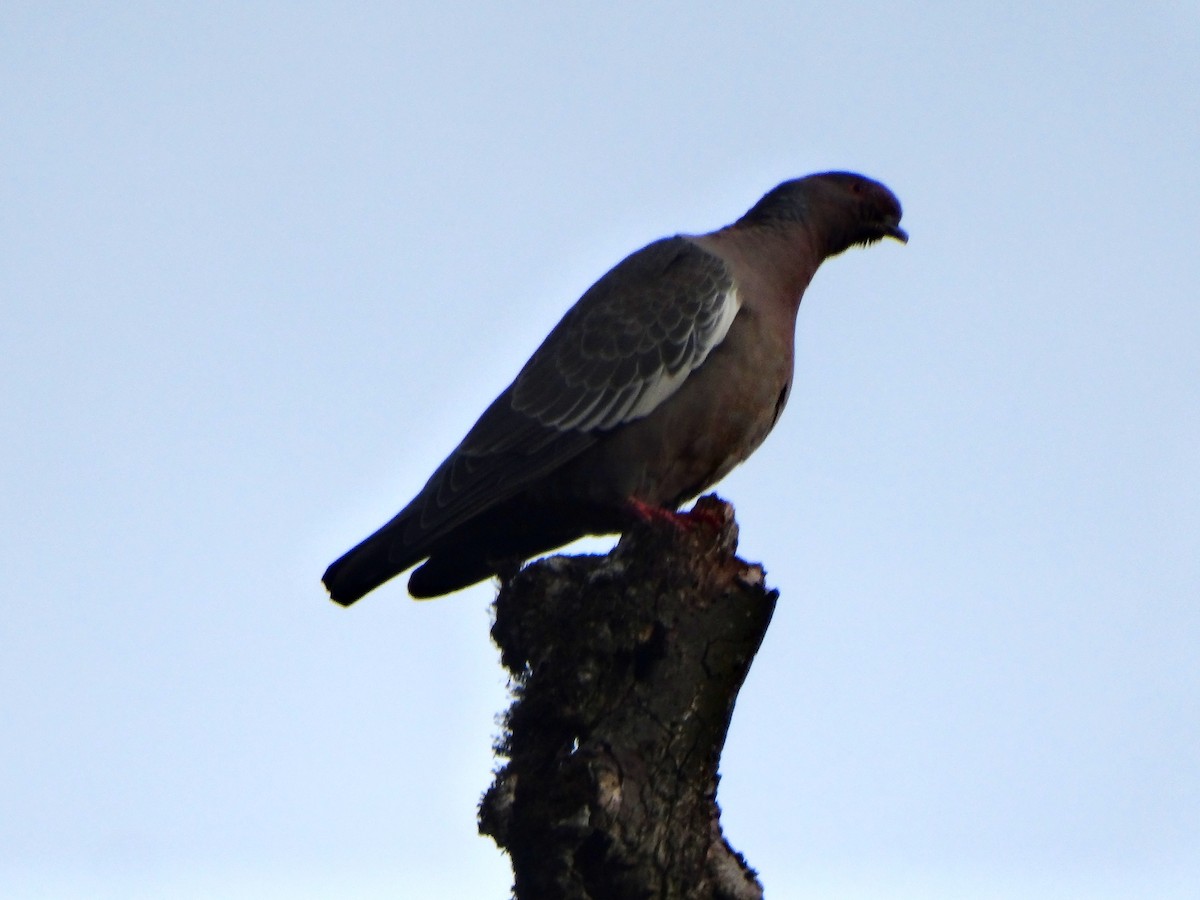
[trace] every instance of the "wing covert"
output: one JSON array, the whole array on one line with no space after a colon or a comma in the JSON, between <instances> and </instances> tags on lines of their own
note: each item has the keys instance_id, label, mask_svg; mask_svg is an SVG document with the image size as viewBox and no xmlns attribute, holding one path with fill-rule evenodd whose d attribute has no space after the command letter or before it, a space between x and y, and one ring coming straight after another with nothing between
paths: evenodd
<instances>
[{"instance_id":1,"label":"wing covert","mask_svg":"<svg viewBox=\"0 0 1200 900\"><path fill-rule=\"evenodd\" d=\"M740 304L726 263L686 238L678 236L657 241L627 258L590 288L546 339L513 383L512 408L547 427L563 431L601 431L647 415L674 392L725 336Z\"/></svg>"}]
</instances>

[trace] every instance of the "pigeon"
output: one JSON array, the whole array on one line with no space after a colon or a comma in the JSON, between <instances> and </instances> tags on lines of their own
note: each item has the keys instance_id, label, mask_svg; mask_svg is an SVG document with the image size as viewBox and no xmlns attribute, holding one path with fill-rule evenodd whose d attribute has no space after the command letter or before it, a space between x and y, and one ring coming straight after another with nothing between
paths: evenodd
<instances>
[{"instance_id":1,"label":"pigeon","mask_svg":"<svg viewBox=\"0 0 1200 900\"><path fill-rule=\"evenodd\" d=\"M866 246L887 237L906 243L900 203L887 187L860 174L828 172L786 181L768 192L735 223L705 235L680 234L655 241L628 256L593 284L552 330L512 382L488 408L405 509L329 566L322 579L333 601L346 606L420 562L407 583L414 599L445 595L501 573L585 535L619 533L639 518L674 514L681 504L718 482L762 443L782 412L792 386L796 316L802 296L822 261L855 246Z\"/></svg>"}]
</instances>

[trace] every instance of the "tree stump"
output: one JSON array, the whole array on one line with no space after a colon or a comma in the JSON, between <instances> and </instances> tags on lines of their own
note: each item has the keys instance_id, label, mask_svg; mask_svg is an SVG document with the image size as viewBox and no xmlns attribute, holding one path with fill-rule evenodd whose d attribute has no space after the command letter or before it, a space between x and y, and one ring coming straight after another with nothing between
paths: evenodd
<instances>
[{"instance_id":1,"label":"tree stump","mask_svg":"<svg viewBox=\"0 0 1200 900\"><path fill-rule=\"evenodd\" d=\"M480 830L508 852L513 864L516 900L612 900L630 898L762 898L756 874L722 837L716 800L719 760L737 695L772 616L778 593L765 588L763 569L736 558L737 529L731 505L707 495L684 518L635 524L607 556L551 557L526 567L503 584L495 603L494 638L512 678L514 696L496 752L508 760L485 795L479 811Z\"/></svg>"}]
</instances>

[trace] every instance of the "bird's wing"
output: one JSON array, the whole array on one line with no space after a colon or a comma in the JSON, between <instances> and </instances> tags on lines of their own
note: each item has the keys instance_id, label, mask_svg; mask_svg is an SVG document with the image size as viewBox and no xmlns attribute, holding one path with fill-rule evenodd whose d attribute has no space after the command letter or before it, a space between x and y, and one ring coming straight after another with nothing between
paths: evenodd
<instances>
[{"instance_id":1,"label":"bird's wing","mask_svg":"<svg viewBox=\"0 0 1200 900\"><path fill-rule=\"evenodd\" d=\"M726 335L739 306L731 275L723 261L684 237L663 239L630 256L591 287L548 337L516 379L512 397L513 409L552 429L585 431L604 430L644 417L675 392L685 379Z\"/></svg>"},{"instance_id":2,"label":"bird's wing","mask_svg":"<svg viewBox=\"0 0 1200 900\"><path fill-rule=\"evenodd\" d=\"M666 401L724 338L738 310L739 301L731 273L723 261L686 238L679 236L658 241L627 257L592 286L555 327L509 387L481 417L455 451L436 472L415 502L421 509L412 525L427 539L436 537L498 502L507 499L590 447L604 432L646 416Z\"/></svg>"}]
</instances>

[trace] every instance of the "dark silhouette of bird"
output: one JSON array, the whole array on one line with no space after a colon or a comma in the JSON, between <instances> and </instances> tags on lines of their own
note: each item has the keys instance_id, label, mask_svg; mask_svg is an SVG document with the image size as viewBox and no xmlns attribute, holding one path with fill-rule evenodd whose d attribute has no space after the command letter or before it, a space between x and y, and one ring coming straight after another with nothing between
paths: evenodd
<instances>
[{"instance_id":1,"label":"dark silhouette of bird","mask_svg":"<svg viewBox=\"0 0 1200 900\"><path fill-rule=\"evenodd\" d=\"M784 409L793 377L794 331L800 300L821 262L848 249L890 237L906 243L900 203L884 185L854 173L830 172L784 182L766 194L735 223L708 234L667 236L629 255L587 290L401 513L329 566L322 578L333 600L345 606L420 562L407 584L413 598L431 598L461 589L582 536L619 532L636 517L670 512L721 479L760 445Z\"/></svg>"}]
</instances>

